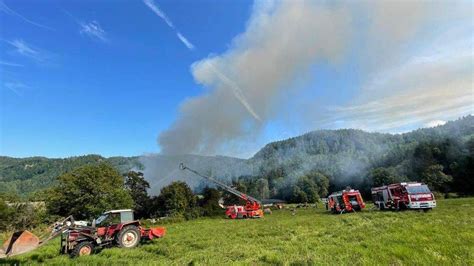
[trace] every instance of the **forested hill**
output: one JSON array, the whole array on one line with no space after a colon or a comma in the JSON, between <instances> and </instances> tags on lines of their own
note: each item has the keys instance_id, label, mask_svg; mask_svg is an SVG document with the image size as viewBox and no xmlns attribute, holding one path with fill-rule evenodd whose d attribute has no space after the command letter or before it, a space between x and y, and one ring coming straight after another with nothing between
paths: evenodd
<instances>
[{"instance_id":1,"label":"forested hill","mask_svg":"<svg viewBox=\"0 0 474 266\"><path fill-rule=\"evenodd\" d=\"M338 189L348 185L366 189L374 184L374 179L384 176L386 182L392 181L415 180L422 181L430 177L437 180L449 175L453 179L449 183L447 190L473 193L474 175L473 171L474 155L474 116L468 116L457 120L448 122L444 125L431 128L420 129L402 134L392 134L370 133L359 130L350 129L332 130L318 130L300 136L277 142L269 143L250 159L253 165L259 165L260 171L259 175L263 176L277 187L284 187L289 185L284 181L289 179L295 182L301 177L313 172L321 172L329 178L332 186ZM281 176L288 177L282 180Z\"/></svg>"},{"instance_id":2,"label":"forested hill","mask_svg":"<svg viewBox=\"0 0 474 266\"><path fill-rule=\"evenodd\" d=\"M220 156L210 157L191 155L172 157L160 155L141 157L116 157L106 158L96 155L91 155L59 159L50 159L42 157L21 158L0 157L0 191L24 195L50 186L58 175L83 165L107 160L122 173L132 169L142 170L146 165L145 174L152 184L163 184L178 179L189 181L196 181L181 171L176 171L178 163L182 160L200 171L212 172L214 176L241 180L249 187L254 187L258 179L262 185L268 183L270 194L261 196L278 197L285 197L280 193L309 173L319 172L328 177L332 186L341 187L348 185L359 186L371 186L374 182L374 169L393 180L421 180L430 174L435 175L446 174L453 177L451 190L473 193L473 175L472 170L474 146L474 116L468 116L438 127L421 129L403 134L391 134L371 133L352 129L330 130L318 130L293 138L268 144L248 160Z\"/></svg>"},{"instance_id":3,"label":"forested hill","mask_svg":"<svg viewBox=\"0 0 474 266\"><path fill-rule=\"evenodd\" d=\"M107 161L121 172L125 172L131 169L142 169L143 167L139 161L139 157L113 157L107 158L97 155L87 155L83 156L71 157L63 159L57 159L41 157L17 158L13 158L4 156L0 156L0 193L17 194L23 196L48 187L54 182L56 177L63 173L67 172L84 165L97 163Z\"/></svg>"},{"instance_id":4,"label":"forested hill","mask_svg":"<svg viewBox=\"0 0 474 266\"><path fill-rule=\"evenodd\" d=\"M421 143L435 143L448 141L452 145L465 145L468 140L474 137L474 116L470 115L455 121L448 122L444 125L431 128L425 128L402 134L393 134L371 133L360 130L349 129L331 130L318 130L296 137L281 141L269 143L250 159L255 164L261 164L263 168L275 169L280 168L288 172L304 172L311 169L316 169L338 177L339 181L345 177L357 178L364 169L380 166L396 166L411 158L417 145ZM399 169L401 174L407 174L408 169ZM467 151L461 148L465 153Z\"/></svg>"},{"instance_id":5,"label":"forested hill","mask_svg":"<svg viewBox=\"0 0 474 266\"><path fill-rule=\"evenodd\" d=\"M385 151L401 144L407 144L415 142L430 141L438 141L443 138L447 137L464 141L474 136L474 116L470 115L454 121L449 121L444 125L431 128L424 128L402 134L393 134L371 133L360 130L352 129L328 130L323 130L313 131L297 137L290 138L286 140L274 142L268 144L253 156L253 160L267 159L272 158L287 158L302 153L310 155L322 154L353 153L377 153Z\"/></svg>"}]
</instances>

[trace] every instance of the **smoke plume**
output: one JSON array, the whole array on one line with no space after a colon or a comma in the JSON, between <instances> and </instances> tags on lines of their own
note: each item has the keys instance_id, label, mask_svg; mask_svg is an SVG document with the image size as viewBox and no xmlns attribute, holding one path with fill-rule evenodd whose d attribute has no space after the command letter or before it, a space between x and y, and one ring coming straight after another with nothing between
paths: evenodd
<instances>
[{"instance_id":1,"label":"smoke plume","mask_svg":"<svg viewBox=\"0 0 474 266\"><path fill-rule=\"evenodd\" d=\"M473 109L465 104L449 117L436 117L441 113L428 110L419 111L422 106L413 101L403 108L413 113L424 113L415 120L408 119L401 113L393 117L398 121L388 124L373 121L382 121L397 106L388 105L378 118L370 117L372 127L364 124L364 112L347 114L346 110L352 110L350 105L365 106L390 96L394 99L403 99L409 89L415 95L440 102L444 100L442 96L430 93L439 89L429 84L440 84L445 87L453 83L450 71L431 75L432 67L419 69L423 74L414 78L412 74L401 75L417 61L439 57L441 50L447 51L442 58L460 58L459 54L472 49L472 40L463 36L472 32L472 15L464 2L362 1L357 2L345 1L330 2L322 1L266 1L256 3L245 31L234 39L230 48L223 54L211 56L193 64L191 70L194 80L205 88L203 95L185 100L180 106L178 118L168 129L160 134L158 141L163 154L195 154L210 155L217 154L232 155L241 154L241 144L255 142L267 124L285 112L287 116L302 119L300 132L323 126L331 127L333 121L343 121L347 125L366 129L387 131L396 126L427 122L436 119L450 119L464 114L464 109ZM305 77L317 63L336 69L352 65L360 83L357 95L332 110L327 106L324 115L315 98L305 99L309 108L292 109L298 97L287 97L302 86L295 86L295 82ZM464 85L472 81L472 64L463 63L462 67L453 70L465 74L457 84L462 84L451 98L464 99L470 88ZM388 85L380 80L390 80L390 75L399 77ZM457 49L459 39L464 42L464 50ZM454 35L459 37L449 40L437 38ZM314 90L333 90L337 88L310 88ZM442 60L425 65L444 64ZM434 76L436 80L427 80L427 75ZM468 52L468 60L472 60L472 52ZM413 85L423 83L427 85L414 87ZM349 117L362 117L355 120ZM437 109L445 109L444 105Z\"/></svg>"},{"instance_id":2,"label":"smoke plume","mask_svg":"<svg viewBox=\"0 0 474 266\"><path fill-rule=\"evenodd\" d=\"M256 4L245 32L235 38L231 48L224 54L207 58L192 64L191 69L195 81L207 88L206 92L199 97L188 99L181 105L179 117L170 128L159 136L159 143L163 154L184 154L195 153L202 154L229 153L229 146L233 143L254 137L258 134L264 125L274 114L281 93L289 88L293 80L303 72L307 71L311 64L319 60L335 63L339 61L344 53L349 34L350 15L346 7L321 5L313 2L293 1L285 1L280 3L267 2Z\"/></svg>"}]
</instances>

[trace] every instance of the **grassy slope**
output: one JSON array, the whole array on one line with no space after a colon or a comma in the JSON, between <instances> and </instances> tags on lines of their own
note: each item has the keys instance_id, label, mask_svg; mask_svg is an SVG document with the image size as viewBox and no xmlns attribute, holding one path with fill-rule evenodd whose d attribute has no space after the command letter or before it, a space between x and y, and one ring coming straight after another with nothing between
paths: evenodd
<instances>
[{"instance_id":1,"label":"grassy slope","mask_svg":"<svg viewBox=\"0 0 474 266\"><path fill-rule=\"evenodd\" d=\"M260 220L199 219L192 221L167 225L168 235L164 238L131 250L113 248L104 250L98 254L73 260L63 255L58 255L58 242L52 243L33 252L20 256L8 262L62 264L82 263L87 264L177 264L181 265L190 263L207 264L211 265L232 263L237 264L288 264L294 262L298 264L392 264L398 265L403 264L443 264L474 265L474 198L445 200L439 201L438 208L428 213L411 211L401 212L383 212L368 210L356 214L332 215L327 213L322 209L297 210L296 216L292 216L289 210L276 211Z\"/></svg>"}]
</instances>

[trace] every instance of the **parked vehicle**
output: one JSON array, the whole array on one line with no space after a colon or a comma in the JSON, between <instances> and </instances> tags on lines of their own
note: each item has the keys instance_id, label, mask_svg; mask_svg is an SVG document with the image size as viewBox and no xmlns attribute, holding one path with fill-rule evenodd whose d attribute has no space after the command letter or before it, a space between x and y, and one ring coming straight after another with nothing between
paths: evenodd
<instances>
[{"instance_id":1,"label":"parked vehicle","mask_svg":"<svg viewBox=\"0 0 474 266\"><path fill-rule=\"evenodd\" d=\"M396 210L413 209L417 209L426 211L430 210L436 206L436 201L434 196L426 184L418 182L402 182L380 187L371 188L373 202L380 210L389 209Z\"/></svg>"},{"instance_id":2,"label":"parked vehicle","mask_svg":"<svg viewBox=\"0 0 474 266\"><path fill-rule=\"evenodd\" d=\"M0 250L0 258L5 257L9 257L31 251L43 245L52 239L61 236L61 253L68 254L72 257L83 256L92 254L95 249L116 246L124 248L132 248L137 246L141 240L150 240L154 238L160 238L164 236L166 231L164 227L147 228L143 228L138 220L134 219L133 210L127 209L125 210L112 210L104 213L96 219L94 219L90 225L85 226L80 223L76 223L72 215L54 224L51 232L49 236L43 240L41 240L29 231L20 231L15 233L6 241Z\"/></svg>"},{"instance_id":3,"label":"parked vehicle","mask_svg":"<svg viewBox=\"0 0 474 266\"><path fill-rule=\"evenodd\" d=\"M234 219L259 218L263 217L264 213L262 209L261 201L257 200L257 199L239 191L211 177L203 175L200 173L188 167L182 163L178 166L182 170L187 170L213 183L219 187L232 194L233 194L246 202L245 206L238 205L220 206L226 209L225 214L227 218Z\"/></svg>"},{"instance_id":4,"label":"parked vehicle","mask_svg":"<svg viewBox=\"0 0 474 266\"><path fill-rule=\"evenodd\" d=\"M327 198L326 202L326 209L334 213L339 213L349 212L360 211L365 208L365 204L359 191L353 189L341 190L343 191L334 192Z\"/></svg>"}]
</instances>

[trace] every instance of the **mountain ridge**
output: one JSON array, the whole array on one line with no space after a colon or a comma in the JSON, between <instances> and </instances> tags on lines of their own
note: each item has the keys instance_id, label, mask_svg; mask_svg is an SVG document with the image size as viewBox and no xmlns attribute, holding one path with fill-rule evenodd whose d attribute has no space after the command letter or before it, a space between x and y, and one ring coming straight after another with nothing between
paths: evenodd
<instances>
[{"instance_id":1,"label":"mountain ridge","mask_svg":"<svg viewBox=\"0 0 474 266\"><path fill-rule=\"evenodd\" d=\"M103 157L99 155L74 156L65 158L50 158L39 156L20 158L5 156L0 156L0 192L27 195L50 186L54 183L56 176L80 166L87 164L107 161L122 173L132 169L143 171L155 193L169 181L178 180L186 181L196 188L202 181L190 175L176 170L178 165L181 161L198 170L218 177L222 179L233 180L241 176L266 176L270 172L278 170L280 174L291 180L310 171L317 170L326 174L331 177L333 182L345 183L347 179L353 181L361 178L371 168L383 165L393 167L402 164L413 151L415 143L437 141L447 138L456 139L463 143L474 137L474 116L469 115L433 128L423 128L400 134L369 132L357 129L317 130L308 132L298 136L268 143L251 157L247 159L225 156L180 155L172 156L157 154L130 157L122 156ZM409 170L398 168L399 174L408 175Z\"/></svg>"}]
</instances>

